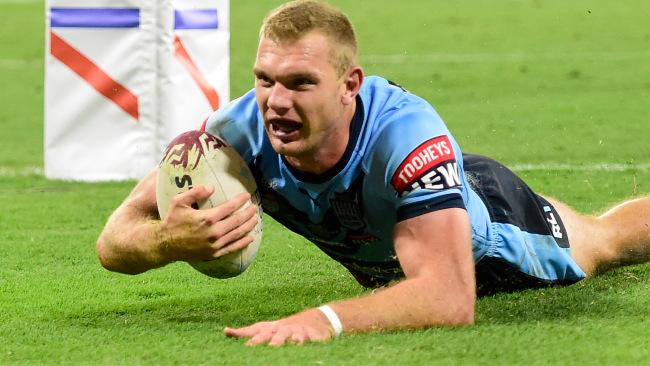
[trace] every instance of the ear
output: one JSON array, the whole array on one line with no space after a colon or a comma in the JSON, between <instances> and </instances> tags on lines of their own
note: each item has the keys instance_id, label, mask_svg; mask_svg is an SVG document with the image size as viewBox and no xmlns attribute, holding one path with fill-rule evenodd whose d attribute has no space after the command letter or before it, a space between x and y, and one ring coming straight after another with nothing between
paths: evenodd
<instances>
[{"instance_id":1,"label":"ear","mask_svg":"<svg viewBox=\"0 0 650 366\"><path fill-rule=\"evenodd\" d=\"M364 75L363 69L359 66L354 66L347 70L344 76L344 85L345 89L342 98L342 103L346 105L352 104L354 102L357 95L358 94L363 81Z\"/></svg>"}]
</instances>

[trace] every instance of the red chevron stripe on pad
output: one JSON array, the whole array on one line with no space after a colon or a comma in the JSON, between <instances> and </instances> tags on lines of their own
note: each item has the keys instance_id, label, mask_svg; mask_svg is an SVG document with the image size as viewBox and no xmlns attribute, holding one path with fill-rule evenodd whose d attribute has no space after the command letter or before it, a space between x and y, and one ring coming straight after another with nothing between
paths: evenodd
<instances>
[{"instance_id":1,"label":"red chevron stripe on pad","mask_svg":"<svg viewBox=\"0 0 650 366\"><path fill-rule=\"evenodd\" d=\"M175 35L174 43L175 55L188 72L199 87L207 99L212 109L213 110L217 110L219 106L219 97L217 91L211 86L209 82L201 72L196 65L185 48L179 37Z\"/></svg>"},{"instance_id":2,"label":"red chevron stripe on pad","mask_svg":"<svg viewBox=\"0 0 650 366\"><path fill-rule=\"evenodd\" d=\"M125 87L113 79L105 72L89 59L53 32L50 31L50 36L51 54L87 82L100 93L116 104L123 110L137 120L139 120L138 98Z\"/></svg>"}]
</instances>

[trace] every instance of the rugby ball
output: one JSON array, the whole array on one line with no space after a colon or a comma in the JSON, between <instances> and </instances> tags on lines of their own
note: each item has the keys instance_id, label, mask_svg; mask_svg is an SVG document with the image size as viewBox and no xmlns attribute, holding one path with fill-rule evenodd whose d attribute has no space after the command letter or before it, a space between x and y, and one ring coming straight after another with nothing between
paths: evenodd
<instances>
[{"instance_id":1,"label":"rugby ball","mask_svg":"<svg viewBox=\"0 0 650 366\"><path fill-rule=\"evenodd\" d=\"M188 131L178 136L170 142L159 165L156 191L157 205L161 220L167 213L171 200L175 195L189 190L198 185L214 186L214 192L205 202L198 202L195 208L202 209L214 207L243 192L249 192L252 200L241 209L256 203L260 217L251 234L255 240L245 248L213 260L193 262L188 263L195 269L208 276L218 278L227 278L239 275L249 266L256 256L262 237L261 205L256 183L247 165L234 148L227 144L223 139L202 131Z\"/></svg>"}]
</instances>

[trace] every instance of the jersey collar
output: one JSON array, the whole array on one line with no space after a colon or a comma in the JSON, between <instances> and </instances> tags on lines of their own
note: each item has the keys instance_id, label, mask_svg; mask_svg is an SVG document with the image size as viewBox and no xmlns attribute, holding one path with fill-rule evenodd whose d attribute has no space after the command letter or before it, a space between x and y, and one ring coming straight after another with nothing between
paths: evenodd
<instances>
[{"instance_id":1,"label":"jersey collar","mask_svg":"<svg viewBox=\"0 0 650 366\"><path fill-rule=\"evenodd\" d=\"M286 168L299 180L308 183L323 183L333 178L343 170L349 161L356 146L364 123L365 116L363 103L361 98L358 94L356 97L356 107L354 116L350 125L350 138L344 154L338 162L331 168L324 173L318 174L303 172L291 166L285 158L284 156L281 156L282 161Z\"/></svg>"}]
</instances>

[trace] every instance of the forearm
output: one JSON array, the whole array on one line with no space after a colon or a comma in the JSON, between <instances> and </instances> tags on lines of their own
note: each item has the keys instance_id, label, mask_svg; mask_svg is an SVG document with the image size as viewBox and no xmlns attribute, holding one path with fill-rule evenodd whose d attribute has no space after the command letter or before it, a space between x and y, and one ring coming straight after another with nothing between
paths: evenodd
<instances>
[{"instance_id":1,"label":"forearm","mask_svg":"<svg viewBox=\"0 0 650 366\"><path fill-rule=\"evenodd\" d=\"M163 255L164 241L160 232L160 221L152 218L141 218L131 217L130 220L121 215L119 211L128 209L122 206L109 219L97 242L97 254L102 265L109 270L129 274L136 274L144 272L150 269L161 267L169 262Z\"/></svg>"},{"instance_id":2,"label":"forearm","mask_svg":"<svg viewBox=\"0 0 650 366\"><path fill-rule=\"evenodd\" d=\"M328 304L334 311L341 322L343 332L348 333L398 329L413 329L437 326L469 325L474 322L475 294L475 282L474 265L471 250L471 229L466 211L460 208L450 208L424 214L398 223L395 227L395 250L406 279L394 285L360 298L338 301ZM225 328L224 333L229 337L249 338L248 345L265 344L276 346L289 342L323 341L332 337L335 329L332 325L338 323L331 313L329 320L325 313L316 308L311 308L293 315L276 321L259 322L243 328Z\"/></svg>"},{"instance_id":3,"label":"forearm","mask_svg":"<svg viewBox=\"0 0 650 366\"><path fill-rule=\"evenodd\" d=\"M475 298L473 283L458 286L454 289L439 281L434 281L423 278L414 278L405 280L393 286L375 292L363 297L335 302L330 305L340 318L346 333L396 329L414 329L442 325L464 325L473 323Z\"/></svg>"},{"instance_id":4,"label":"forearm","mask_svg":"<svg viewBox=\"0 0 650 366\"><path fill-rule=\"evenodd\" d=\"M471 250L469 219L465 211L460 209L449 209L434 212L407 220L396 225L395 236L396 250L406 279L393 285L363 297L335 302L330 305L340 318L345 332L363 332L376 330L403 329L412 329L443 325L461 325L473 323L476 294L474 266Z\"/></svg>"}]
</instances>

